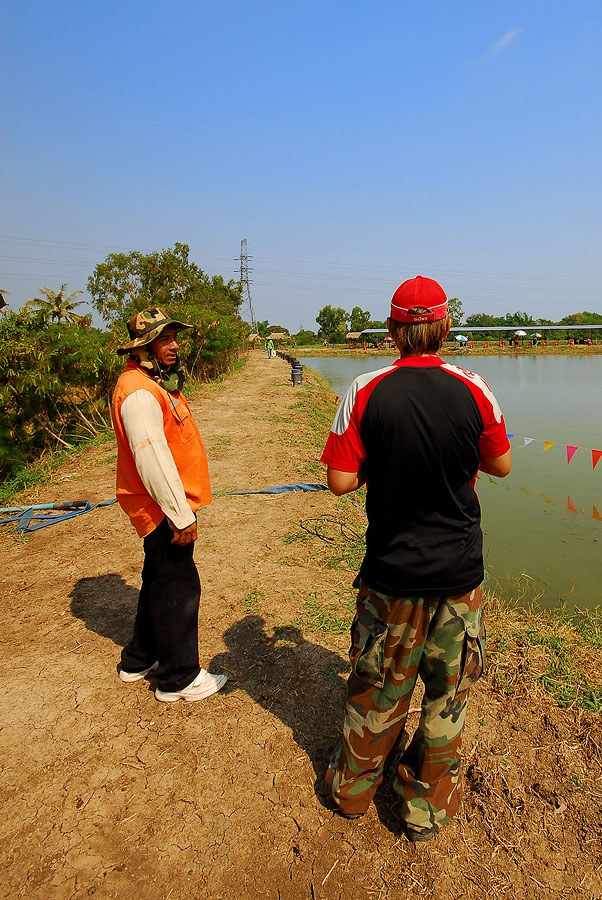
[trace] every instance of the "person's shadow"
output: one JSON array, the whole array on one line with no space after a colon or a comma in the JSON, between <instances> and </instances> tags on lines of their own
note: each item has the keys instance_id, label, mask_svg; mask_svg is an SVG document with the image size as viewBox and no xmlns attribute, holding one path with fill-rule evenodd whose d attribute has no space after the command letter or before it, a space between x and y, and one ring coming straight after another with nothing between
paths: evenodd
<instances>
[{"instance_id":1,"label":"person's shadow","mask_svg":"<svg viewBox=\"0 0 602 900\"><path fill-rule=\"evenodd\" d=\"M321 803L326 806L323 781L331 750L339 738L343 718L348 662L338 653L307 641L298 627L292 626L277 626L271 635L266 633L264 618L253 614L237 622L225 632L224 639L229 651L216 655L207 667L210 671L227 673L229 678L221 693L225 694L242 689L256 702L278 718L291 729L295 743L308 754L316 775L315 793ZM71 611L90 631L108 638L121 648L130 640L137 608L138 590L130 586L118 574L107 574L102 576L83 578L76 583L71 594ZM397 832L390 808L392 797L384 784L374 799L380 819L385 826Z\"/></svg>"},{"instance_id":2,"label":"person's shadow","mask_svg":"<svg viewBox=\"0 0 602 900\"><path fill-rule=\"evenodd\" d=\"M339 736L344 706L346 681L341 675L349 670L348 663L337 653L307 641L296 626L277 626L272 635L266 634L264 619L256 614L240 620L226 631L224 637L228 651L215 657L208 666L211 671L224 671L230 677L222 693L243 689L257 703L276 716L291 729L295 742L307 753L316 774L316 794L323 795L321 787L331 749Z\"/></svg>"},{"instance_id":3,"label":"person's shadow","mask_svg":"<svg viewBox=\"0 0 602 900\"><path fill-rule=\"evenodd\" d=\"M295 742L307 753L316 774L314 789L321 804L332 808L328 802L323 784L330 753L340 736L346 693L346 678L340 676L349 672L349 664L339 654L307 641L296 626L277 626L272 636L265 633L265 620L256 614L239 621L225 632L224 639L230 650L213 658L209 667L213 671L225 671L229 677L222 694L243 688L251 698L291 728ZM402 835L403 829L395 811L400 801L392 789L391 779L401 752L407 744L409 738L404 729L397 748L391 755L383 781L373 800L379 818L383 825L395 834Z\"/></svg>"},{"instance_id":4,"label":"person's shadow","mask_svg":"<svg viewBox=\"0 0 602 900\"><path fill-rule=\"evenodd\" d=\"M110 639L120 647L125 646L131 637L135 618L139 591L129 585L117 574L107 574L102 576L81 578L75 585L71 593L71 611L75 617L81 619L89 630L97 634Z\"/></svg>"}]
</instances>

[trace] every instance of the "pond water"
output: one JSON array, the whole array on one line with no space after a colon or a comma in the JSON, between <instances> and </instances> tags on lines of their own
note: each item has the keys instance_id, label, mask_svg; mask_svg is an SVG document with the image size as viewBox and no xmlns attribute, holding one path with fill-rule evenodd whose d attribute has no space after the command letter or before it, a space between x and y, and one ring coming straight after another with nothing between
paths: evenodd
<instances>
[{"instance_id":1,"label":"pond water","mask_svg":"<svg viewBox=\"0 0 602 900\"><path fill-rule=\"evenodd\" d=\"M575 357L565 356L473 357L450 353L445 359L482 375L492 388L502 408L513 451L513 469L508 478L491 483L485 475L476 482L482 509L482 525L485 537L485 562L489 577L488 589L509 597L517 597L526 602L535 601L548 608L564 604L594 607L602 604L602 460L593 471L591 449L602 449L602 356ZM311 358L301 359L331 384L335 393L342 396L355 376L391 364L393 356L378 358ZM579 447L567 465L567 445ZM545 441L556 443L546 449Z\"/></svg>"}]
</instances>

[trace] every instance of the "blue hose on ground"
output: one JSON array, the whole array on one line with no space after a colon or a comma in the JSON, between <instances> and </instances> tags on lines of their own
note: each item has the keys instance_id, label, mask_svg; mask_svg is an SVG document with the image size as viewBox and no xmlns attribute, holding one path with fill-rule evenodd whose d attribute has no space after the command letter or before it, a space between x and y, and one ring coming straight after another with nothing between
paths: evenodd
<instances>
[{"instance_id":1,"label":"blue hose on ground","mask_svg":"<svg viewBox=\"0 0 602 900\"><path fill-rule=\"evenodd\" d=\"M26 507L10 507L0 510L2 512L15 512L11 517L0 519L0 526L13 524L17 525L17 534L29 533L51 525L60 523L100 507L110 506L118 501L114 499L93 504L88 501L76 501L72 503L58 504L39 504ZM288 492L302 491L309 492L328 490L327 485L316 483L301 483L275 487L254 491L214 491L213 495L278 494ZM36 512L36 510L52 510L70 509L71 511L55 515L44 512ZM76 505L81 508L72 509Z\"/></svg>"},{"instance_id":2,"label":"blue hose on ground","mask_svg":"<svg viewBox=\"0 0 602 900\"><path fill-rule=\"evenodd\" d=\"M5 519L0 519L0 525L17 524L17 534L29 533L54 524L65 521L88 512L99 507L109 506L117 502L116 498L94 504L84 500L82 507L59 515L43 513L37 513L35 509L56 508L55 504L45 504L23 508L15 515Z\"/></svg>"},{"instance_id":3,"label":"blue hose on ground","mask_svg":"<svg viewBox=\"0 0 602 900\"><path fill-rule=\"evenodd\" d=\"M327 485L318 483L298 483L300 484L287 485L275 487L254 491L214 491L212 495L234 495L257 494L275 494L296 491L301 491L310 492L315 491L328 490Z\"/></svg>"}]
</instances>

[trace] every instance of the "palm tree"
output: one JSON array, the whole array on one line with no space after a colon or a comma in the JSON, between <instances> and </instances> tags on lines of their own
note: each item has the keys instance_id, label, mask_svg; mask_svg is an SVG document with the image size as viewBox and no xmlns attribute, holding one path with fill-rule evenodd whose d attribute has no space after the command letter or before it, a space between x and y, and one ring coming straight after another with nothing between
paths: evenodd
<instances>
[{"instance_id":1,"label":"palm tree","mask_svg":"<svg viewBox=\"0 0 602 900\"><path fill-rule=\"evenodd\" d=\"M80 301L73 301L74 297L84 292L80 290L76 291L65 297L65 291L68 284L64 283L57 292L54 291L48 287L42 288L41 292L46 295L46 299L42 298L36 298L24 304L24 308L29 308L33 310L38 310L46 321L54 322L58 322L64 319L72 323L77 322L82 317L74 312L75 308L83 303Z\"/></svg>"}]
</instances>

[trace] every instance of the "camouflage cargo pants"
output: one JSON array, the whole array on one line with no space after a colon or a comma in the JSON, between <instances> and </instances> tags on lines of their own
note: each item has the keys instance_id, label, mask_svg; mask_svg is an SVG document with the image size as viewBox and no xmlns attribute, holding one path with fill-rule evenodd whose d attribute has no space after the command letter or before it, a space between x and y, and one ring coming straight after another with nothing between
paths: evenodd
<instances>
[{"instance_id":1,"label":"camouflage cargo pants","mask_svg":"<svg viewBox=\"0 0 602 900\"><path fill-rule=\"evenodd\" d=\"M389 597L361 583L357 600L357 609L352 628L351 665L342 737L334 751L326 775L326 788L344 815L364 814L382 780L387 759L401 741L414 686L419 675L425 687L419 726L397 765L393 786L400 799L400 810L406 833L411 840L428 840L457 813L461 794L461 739L469 689L482 673L485 636L480 588L459 597Z\"/></svg>"}]
</instances>

